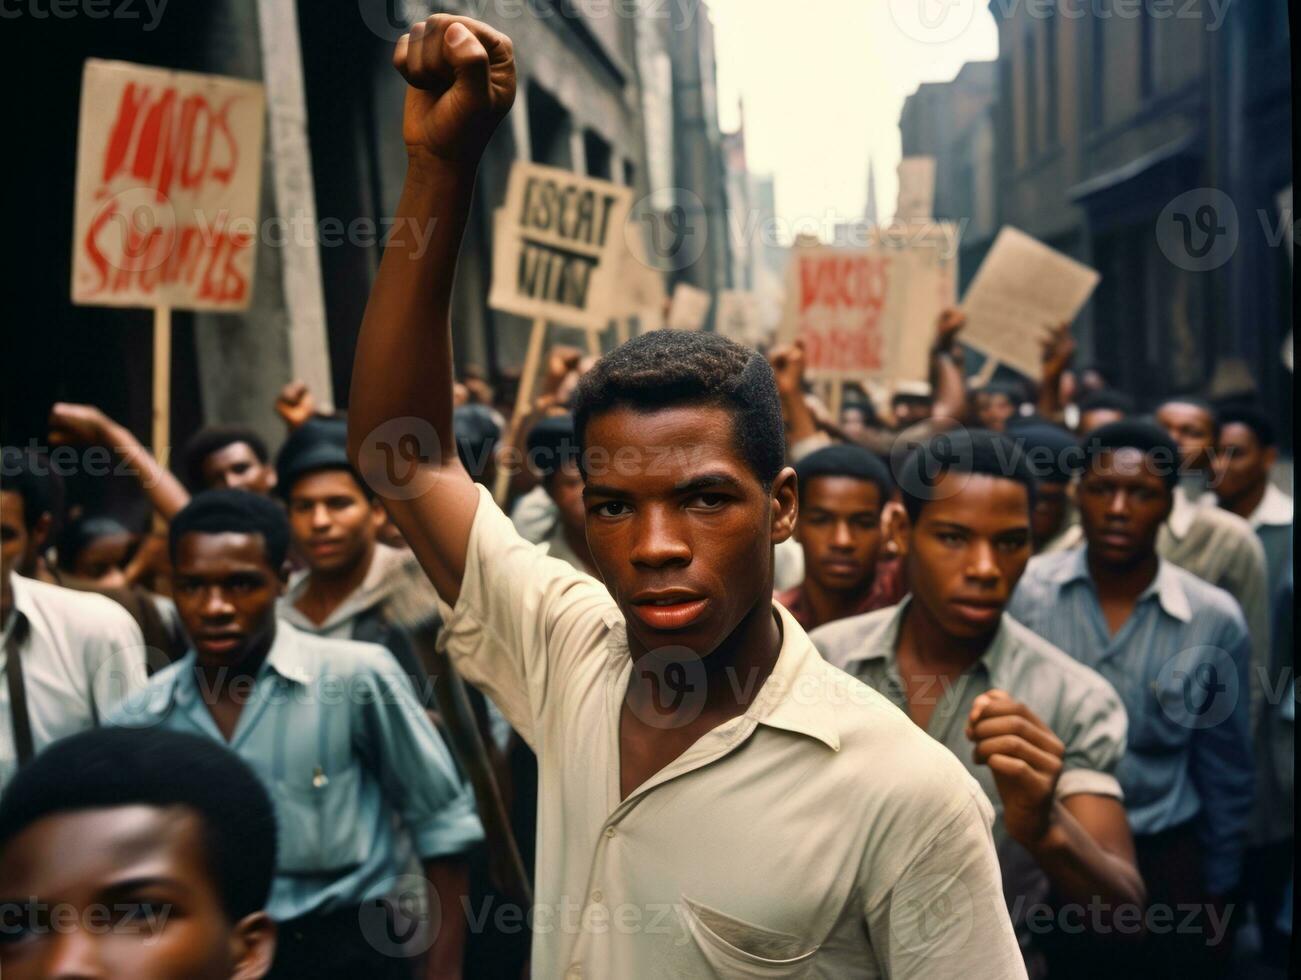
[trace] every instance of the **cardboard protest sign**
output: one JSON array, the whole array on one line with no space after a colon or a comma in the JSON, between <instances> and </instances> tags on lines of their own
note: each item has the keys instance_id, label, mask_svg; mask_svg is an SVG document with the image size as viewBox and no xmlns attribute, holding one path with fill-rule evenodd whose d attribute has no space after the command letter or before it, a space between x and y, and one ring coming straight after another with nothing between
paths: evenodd
<instances>
[{"instance_id":1,"label":"cardboard protest sign","mask_svg":"<svg viewBox=\"0 0 1301 980\"><path fill-rule=\"evenodd\" d=\"M961 303L968 319L961 340L995 360L1035 380L1041 375L1042 342L1058 325L1074 320L1102 278L1096 271L1058 252L1009 225L1002 228Z\"/></svg>"},{"instance_id":2,"label":"cardboard protest sign","mask_svg":"<svg viewBox=\"0 0 1301 980\"><path fill-rule=\"evenodd\" d=\"M806 369L813 378L849 380L890 380L926 378L928 371L928 354L939 312L955 302L956 264L956 227L939 225L919 230L904 230L896 237L879 240L868 248L802 247L793 249L788 274L785 308L778 333L779 343L802 339L806 349ZM952 232L950 240L939 232Z\"/></svg>"},{"instance_id":3,"label":"cardboard protest sign","mask_svg":"<svg viewBox=\"0 0 1301 980\"><path fill-rule=\"evenodd\" d=\"M634 223L630 223L627 228L626 241L615 289L614 315L618 317L636 316L642 319L653 320L662 319L662 312L667 295L664 282L664 274L650 261L640 227Z\"/></svg>"},{"instance_id":4,"label":"cardboard protest sign","mask_svg":"<svg viewBox=\"0 0 1301 980\"><path fill-rule=\"evenodd\" d=\"M623 229L632 201L632 189L558 169L517 161L512 168L502 216L495 230L492 289L488 301L492 308L534 319L593 329L605 329L615 310L615 286L627 248Z\"/></svg>"},{"instance_id":5,"label":"cardboard protest sign","mask_svg":"<svg viewBox=\"0 0 1301 980\"><path fill-rule=\"evenodd\" d=\"M715 324L716 332L737 342L749 346L757 346L764 341L766 333L762 319L760 299L756 294L747 291L730 290L719 293Z\"/></svg>"},{"instance_id":6,"label":"cardboard protest sign","mask_svg":"<svg viewBox=\"0 0 1301 980\"><path fill-rule=\"evenodd\" d=\"M234 311L246 309L250 303L257 238L265 99L262 86L248 81L91 59L84 68L79 123L71 293L74 304Z\"/></svg>"},{"instance_id":7,"label":"cardboard protest sign","mask_svg":"<svg viewBox=\"0 0 1301 980\"><path fill-rule=\"evenodd\" d=\"M934 199L936 172L936 159L929 156L903 157L898 167L898 193L895 217L897 222L920 218L932 218L934 211Z\"/></svg>"},{"instance_id":8,"label":"cardboard protest sign","mask_svg":"<svg viewBox=\"0 0 1301 980\"><path fill-rule=\"evenodd\" d=\"M677 330L698 331L704 328L712 303L712 295L708 292L685 283L680 283L675 287L668 316L667 328Z\"/></svg>"}]
</instances>

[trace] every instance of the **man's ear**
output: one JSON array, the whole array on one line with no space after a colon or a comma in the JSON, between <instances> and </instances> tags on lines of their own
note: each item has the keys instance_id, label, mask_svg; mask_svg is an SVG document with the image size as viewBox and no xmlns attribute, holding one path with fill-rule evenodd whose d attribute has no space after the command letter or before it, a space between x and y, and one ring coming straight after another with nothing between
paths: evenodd
<instances>
[{"instance_id":1,"label":"man's ear","mask_svg":"<svg viewBox=\"0 0 1301 980\"><path fill-rule=\"evenodd\" d=\"M772 544L779 544L790 538L796 527L798 515L798 480L795 470L791 467L785 467L774 480L771 493L772 507Z\"/></svg>"},{"instance_id":2,"label":"man's ear","mask_svg":"<svg viewBox=\"0 0 1301 980\"><path fill-rule=\"evenodd\" d=\"M1278 462L1279 454L1277 447L1270 446L1264 449L1263 455L1265 467L1268 471L1272 471Z\"/></svg>"},{"instance_id":3,"label":"man's ear","mask_svg":"<svg viewBox=\"0 0 1301 980\"><path fill-rule=\"evenodd\" d=\"M49 538L53 525L53 515L48 511L41 514L31 532L35 550L43 555L49 546ZM1278 454L1275 450L1275 459Z\"/></svg>"},{"instance_id":4,"label":"man's ear","mask_svg":"<svg viewBox=\"0 0 1301 980\"><path fill-rule=\"evenodd\" d=\"M260 980L270 972L275 956L277 940L277 926L265 912L258 912L246 917L236 924L232 934L232 980Z\"/></svg>"},{"instance_id":5,"label":"man's ear","mask_svg":"<svg viewBox=\"0 0 1301 980\"><path fill-rule=\"evenodd\" d=\"M885 527L886 544L889 552L902 559L908 555L911 542L912 526L907 511L901 503L892 501L887 504L882 516Z\"/></svg>"}]
</instances>

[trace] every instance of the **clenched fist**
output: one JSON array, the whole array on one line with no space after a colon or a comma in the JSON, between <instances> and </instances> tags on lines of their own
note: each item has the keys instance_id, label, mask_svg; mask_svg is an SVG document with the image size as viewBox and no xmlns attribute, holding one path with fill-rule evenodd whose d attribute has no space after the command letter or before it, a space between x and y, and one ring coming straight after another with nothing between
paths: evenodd
<instances>
[{"instance_id":1,"label":"clenched fist","mask_svg":"<svg viewBox=\"0 0 1301 980\"><path fill-rule=\"evenodd\" d=\"M393 63L409 85L404 108L403 135L409 153L426 153L442 161L460 164L476 164L494 130L512 106L516 90L516 72L511 39L489 26L466 17L438 14L416 24L397 42Z\"/></svg>"}]
</instances>

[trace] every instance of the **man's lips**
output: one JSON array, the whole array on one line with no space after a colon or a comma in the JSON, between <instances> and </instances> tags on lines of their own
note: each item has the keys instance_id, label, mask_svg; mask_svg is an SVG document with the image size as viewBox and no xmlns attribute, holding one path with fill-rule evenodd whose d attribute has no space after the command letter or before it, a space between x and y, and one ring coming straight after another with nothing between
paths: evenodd
<instances>
[{"instance_id":1,"label":"man's lips","mask_svg":"<svg viewBox=\"0 0 1301 980\"><path fill-rule=\"evenodd\" d=\"M691 625L703 615L709 605L709 599L694 593L670 590L659 593L641 593L632 599L632 611L646 626L659 631L670 631L683 629Z\"/></svg>"},{"instance_id":2,"label":"man's lips","mask_svg":"<svg viewBox=\"0 0 1301 980\"><path fill-rule=\"evenodd\" d=\"M221 634L200 635L195 638L196 644L207 650L217 652L225 652L236 648L243 640L242 634L228 633Z\"/></svg>"},{"instance_id":3,"label":"man's lips","mask_svg":"<svg viewBox=\"0 0 1301 980\"><path fill-rule=\"evenodd\" d=\"M978 622L986 622L996 619L1001 616L1003 609L1002 603L986 599L954 599L951 603L955 610L965 619Z\"/></svg>"},{"instance_id":4,"label":"man's lips","mask_svg":"<svg viewBox=\"0 0 1301 980\"><path fill-rule=\"evenodd\" d=\"M862 569L862 564L851 559L826 559L821 562L821 566L826 570L833 573L847 575L860 573Z\"/></svg>"},{"instance_id":5,"label":"man's lips","mask_svg":"<svg viewBox=\"0 0 1301 980\"><path fill-rule=\"evenodd\" d=\"M314 553L331 553L340 550L344 542L331 540L324 540L309 543L309 549Z\"/></svg>"}]
</instances>

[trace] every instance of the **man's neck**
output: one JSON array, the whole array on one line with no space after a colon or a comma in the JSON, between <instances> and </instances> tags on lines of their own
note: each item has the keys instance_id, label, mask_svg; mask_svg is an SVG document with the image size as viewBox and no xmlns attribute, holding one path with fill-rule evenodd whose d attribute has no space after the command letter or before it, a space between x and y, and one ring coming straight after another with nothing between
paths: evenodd
<instances>
[{"instance_id":1,"label":"man's neck","mask_svg":"<svg viewBox=\"0 0 1301 980\"><path fill-rule=\"evenodd\" d=\"M196 661L195 671L206 700L226 702L235 701L241 704L245 701L263 665L268 657L275 640L274 630L271 635L261 640L245 657L235 664L204 664Z\"/></svg>"},{"instance_id":2,"label":"man's neck","mask_svg":"<svg viewBox=\"0 0 1301 980\"><path fill-rule=\"evenodd\" d=\"M896 653L902 653L909 662L937 674L957 677L975 664L987 651L997 633L997 626L988 634L972 638L955 637L947 632L922 604L914 598L904 613L896 643Z\"/></svg>"},{"instance_id":3,"label":"man's neck","mask_svg":"<svg viewBox=\"0 0 1301 980\"><path fill-rule=\"evenodd\" d=\"M1268 480L1262 480L1259 484L1250 488L1232 499L1221 498L1220 503L1223 508L1245 519L1249 519L1261 504L1267 492L1268 486Z\"/></svg>"},{"instance_id":4,"label":"man's neck","mask_svg":"<svg viewBox=\"0 0 1301 980\"><path fill-rule=\"evenodd\" d=\"M7 572L0 576L0 630L8 624L10 613L14 604L11 576L12 573Z\"/></svg>"},{"instance_id":5,"label":"man's neck","mask_svg":"<svg viewBox=\"0 0 1301 980\"><path fill-rule=\"evenodd\" d=\"M771 673L780 655L783 639L776 612L770 600L757 604L717 648L701 658L705 673L706 697L703 707L690 697L683 702L683 711L713 726L744 712L756 696ZM647 703L661 695L663 680L634 669L629 689L629 697ZM646 656L646 650L632 650L634 663ZM661 724L671 724L671 715L661 718ZM688 669L688 683L693 682ZM767 594L771 596L771 583Z\"/></svg>"},{"instance_id":6,"label":"man's neck","mask_svg":"<svg viewBox=\"0 0 1301 980\"><path fill-rule=\"evenodd\" d=\"M295 608L319 625L331 616L339 606L361 586L369 572L375 556L377 545L372 544L357 562L350 567L332 572L309 571L303 592L295 604Z\"/></svg>"},{"instance_id":7,"label":"man's neck","mask_svg":"<svg viewBox=\"0 0 1301 980\"><path fill-rule=\"evenodd\" d=\"M1098 560L1091 550L1088 554L1088 569L1095 589L1100 598L1118 600L1136 600L1154 581L1158 573L1160 560L1154 551L1135 561L1124 564L1113 564Z\"/></svg>"},{"instance_id":8,"label":"man's neck","mask_svg":"<svg viewBox=\"0 0 1301 980\"><path fill-rule=\"evenodd\" d=\"M802 588L808 608L812 615L812 629L848 617L855 614L872 588L873 582L871 577L858 588L851 590L835 590L826 588L812 578L806 575Z\"/></svg>"}]
</instances>

